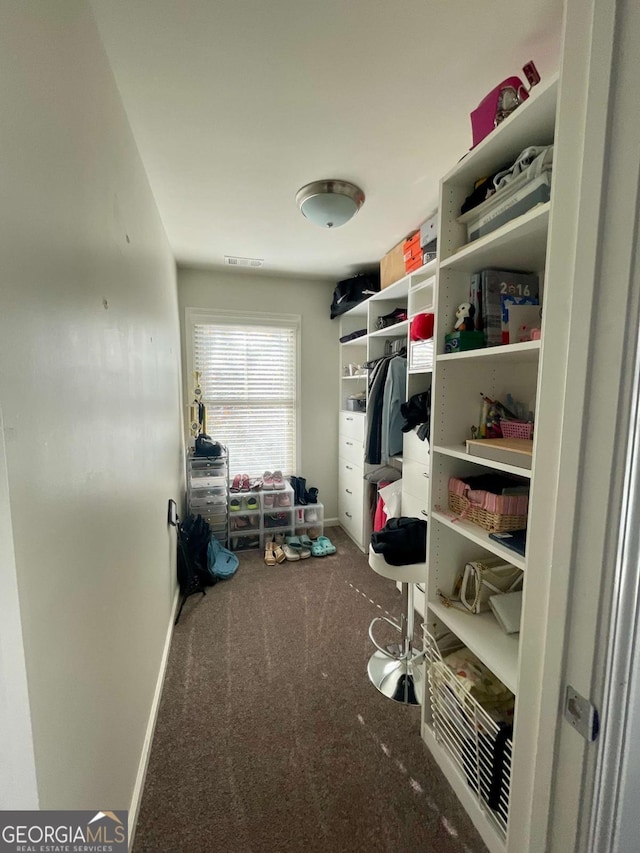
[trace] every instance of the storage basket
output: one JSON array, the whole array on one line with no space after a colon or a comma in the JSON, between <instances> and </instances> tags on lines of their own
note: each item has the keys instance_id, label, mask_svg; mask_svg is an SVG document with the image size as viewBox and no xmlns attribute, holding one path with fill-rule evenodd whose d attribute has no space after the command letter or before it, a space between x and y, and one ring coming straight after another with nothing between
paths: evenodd
<instances>
[{"instance_id":1,"label":"storage basket","mask_svg":"<svg viewBox=\"0 0 640 853\"><path fill-rule=\"evenodd\" d=\"M530 422L525 422L500 419L500 426L503 438L523 439L530 440L533 434L533 424Z\"/></svg>"},{"instance_id":2,"label":"storage basket","mask_svg":"<svg viewBox=\"0 0 640 853\"><path fill-rule=\"evenodd\" d=\"M426 672L428 691L426 714L435 739L446 752L471 789L480 807L490 818L503 838L506 838L508 822L512 747L511 729L498 720L472 694L443 659L436 641L423 624ZM460 648L462 644L457 642L455 647Z\"/></svg>"},{"instance_id":3,"label":"storage basket","mask_svg":"<svg viewBox=\"0 0 640 853\"><path fill-rule=\"evenodd\" d=\"M449 509L455 513L459 518L468 520L491 532L505 532L525 528L527 523L528 503L528 495L508 496L499 495L479 489L473 491L468 484L458 478L450 477L448 487L448 501Z\"/></svg>"}]
</instances>

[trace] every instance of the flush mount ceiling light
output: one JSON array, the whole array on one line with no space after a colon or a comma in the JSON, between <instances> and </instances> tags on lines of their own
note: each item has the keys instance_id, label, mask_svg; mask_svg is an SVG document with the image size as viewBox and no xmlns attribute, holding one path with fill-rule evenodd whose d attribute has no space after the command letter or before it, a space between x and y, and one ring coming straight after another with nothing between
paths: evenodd
<instances>
[{"instance_id":1,"label":"flush mount ceiling light","mask_svg":"<svg viewBox=\"0 0 640 853\"><path fill-rule=\"evenodd\" d=\"M353 217L364 203L365 197L363 191L355 185L345 181L332 179L312 182L302 187L296 195L296 201L303 215L311 222L324 228L335 228L343 225Z\"/></svg>"}]
</instances>

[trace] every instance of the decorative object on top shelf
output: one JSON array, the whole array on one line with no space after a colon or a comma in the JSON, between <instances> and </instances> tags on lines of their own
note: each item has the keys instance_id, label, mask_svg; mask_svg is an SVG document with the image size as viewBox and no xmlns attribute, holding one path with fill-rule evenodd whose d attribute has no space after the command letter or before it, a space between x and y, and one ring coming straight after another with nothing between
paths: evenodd
<instances>
[{"instance_id":1,"label":"decorative object on top shelf","mask_svg":"<svg viewBox=\"0 0 640 853\"><path fill-rule=\"evenodd\" d=\"M454 326L454 331L459 332L472 332L475 330L474 319L476 309L470 302L464 302L460 304L456 310L456 318Z\"/></svg>"},{"instance_id":2,"label":"decorative object on top shelf","mask_svg":"<svg viewBox=\"0 0 640 853\"><path fill-rule=\"evenodd\" d=\"M529 84L528 91L521 79L515 76L507 78L486 95L475 110L471 112L472 135L472 148L478 145L481 141L525 100L529 97L529 91L540 82L540 76L534 63L531 61L522 68Z\"/></svg>"},{"instance_id":3,"label":"decorative object on top shelf","mask_svg":"<svg viewBox=\"0 0 640 853\"><path fill-rule=\"evenodd\" d=\"M296 202L303 215L312 223L327 228L340 227L350 220L358 211L365 201L364 192L357 186L347 181L336 179L325 179L312 182L302 187L296 195Z\"/></svg>"},{"instance_id":4,"label":"decorative object on top shelf","mask_svg":"<svg viewBox=\"0 0 640 853\"><path fill-rule=\"evenodd\" d=\"M330 318L334 319L352 309L381 289L379 271L361 272L360 274L338 282L334 290L330 311Z\"/></svg>"}]
</instances>

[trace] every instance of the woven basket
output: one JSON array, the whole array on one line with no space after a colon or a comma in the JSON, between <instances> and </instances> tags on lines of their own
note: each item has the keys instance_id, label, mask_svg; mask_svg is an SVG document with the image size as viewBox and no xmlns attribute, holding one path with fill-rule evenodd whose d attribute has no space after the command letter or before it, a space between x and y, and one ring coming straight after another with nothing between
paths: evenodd
<instances>
[{"instance_id":1,"label":"woven basket","mask_svg":"<svg viewBox=\"0 0 640 853\"><path fill-rule=\"evenodd\" d=\"M479 490L471 492L466 484L456 478L450 478L449 482L448 501L449 509L455 513L459 518L471 521L489 532L504 532L525 528L527 523L528 496L502 496Z\"/></svg>"},{"instance_id":2,"label":"woven basket","mask_svg":"<svg viewBox=\"0 0 640 853\"><path fill-rule=\"evenodd\" d=\"M533 424L530 422L525 422L500 419L500 426L503 438L525 439L530 440L533 434Z\"/></svg>"}]
</instances>

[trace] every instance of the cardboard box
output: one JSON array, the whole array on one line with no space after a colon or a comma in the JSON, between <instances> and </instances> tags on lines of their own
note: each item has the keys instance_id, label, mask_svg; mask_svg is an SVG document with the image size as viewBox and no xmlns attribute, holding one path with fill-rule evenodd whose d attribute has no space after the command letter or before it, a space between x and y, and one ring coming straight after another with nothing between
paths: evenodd
<instances>
[{"instance_id":1,"label":"cardboard box","mask_svg":"<svg viewBox=\"0 0 640 853\"><path fill-rule=\"evenodd\" d=\"M438 214L436 213L422 224L420 228L420 243L422 247L426 247L430 243L437 239Z\"/></svg>"},{"instance_id":2,"label":"cardboard box","mask_svg":"<svg viewBox=\"0 0 640 853\"><path fill-rule=\"evenodd\" d=\"M403 249L404 241L401 241L381 259L380 266L381 290L387 287L406 275L403 254Z\"/></svg>"}]
</instances>

